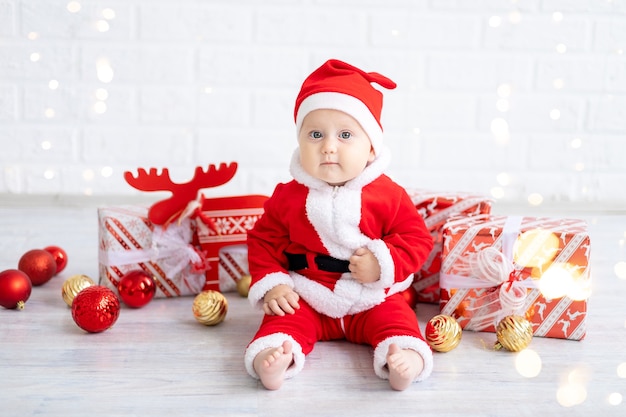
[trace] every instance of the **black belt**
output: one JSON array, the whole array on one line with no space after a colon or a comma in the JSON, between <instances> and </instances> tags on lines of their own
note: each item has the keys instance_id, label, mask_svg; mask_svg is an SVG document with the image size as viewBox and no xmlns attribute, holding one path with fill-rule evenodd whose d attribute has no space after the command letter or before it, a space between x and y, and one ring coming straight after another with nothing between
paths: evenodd
<instances>
[{"instance_id":1,"label":"black belt","mask_svg":"<svg viewBox=\"0 0 626 417\"><path fill-rule=\"evenodd\" d=\"M333 272L342 273L349 272L349 261L337 259L333 257L324 255L317 255L314 259L315 264L317 265L317 269L328 272ZM295 271L310 268L305 254L294 254L286 253L289 264L289 270Z\"/></svg>"}]
</instances>

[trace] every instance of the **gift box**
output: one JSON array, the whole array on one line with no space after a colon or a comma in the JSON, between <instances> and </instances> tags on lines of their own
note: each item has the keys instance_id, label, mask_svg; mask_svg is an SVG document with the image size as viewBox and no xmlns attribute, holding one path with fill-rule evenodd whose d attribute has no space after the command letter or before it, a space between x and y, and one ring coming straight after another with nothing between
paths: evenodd
<instances>
[{"instance_id":1,"label":"gift box","mask_svg":"<svg viewBox=\"0 0 626 417\"><path fill-rule=\"evenodd\" d=\"M247 245L241 244L223 247L219 251L219 263L218 272L219 288L221 292L229 292L237 290L237 282L241 280L245 275L249 275L248 262L248 256Z\"/></svg>"},{"instance_id":2,"label":"gift box","mask_svg":"<svg viewBox=\"0 0 626 417\"><path fill-rule=\"evenodd\" d=\"M146 271L154 278L157 288L155 298L171 297L198 294L205 284L204 256L192 243L195 231L192 220L186 219L179 224L171 224L166 228L153 224L148 218L148 207L128 206L98 208L99 228L99 283L116 291L120 280L127 271L138 269Z\"/></svg>"},{"instance_id":3,"label":"gift box","mask_svg":"<svg viewBox=\"0 0 626 417\"><path fill-rule=\"evenodd\" d=\"M490 214L492 200L484 196L467 193L436 192L416 189L409 189L407 191L418 211L424 219L425 223L433 238L434 246L427 260L420 270L415 273L413 287L416 293L417 302L434 303L439 302L439 274L441 265L442 243L442 235L444 224L453 217L465 217L486 214Z\"/></svg>"},{"instance_id":4,"label":"gift box","mask_svg":"<svg viewBox=\"0 0 626 417\"><path fill-rule=\"evenodd\" d=\"M222 247L246 243L247 233L263 213L263 206L268 197L261 195L249 195L226 197L208 198L201 192L203 189L220 186L231 180L239 167L236 162L216 164L211 164L206 168L196 167L193 177L188 182L178 183L171 181L167 167L160 170L139 168L136 176L130 171L125 172L125 180L136 189L143 191L170 191L172 196L152 205L148 212L148 218L153 224L161 225L165 229L189 220L195 228L193 243L200 248L204 256L202 264L206 272L202 290L213 290L220 291L219 270L219 252Z\"/></svg>"},{"instance_id":5,"label":"gift box","mask_svg":"<svg viewBox=\"0 0 626 417\"><path fill-rule=\"evenodd\" d=\"M201 212L197 218L197 242L206 254L209 267L206 272L206 278L205 289L220 290L219 268L220 262L220 249L227 247L246 244L247 238L247 232L252 229L254 225L264 212L263 206L268 197L261 195L247 195L241 196L207 199L203 202Z\"/></svg>"},{"instance_id":6,"label":"gift box","mask_svg":"<svg viewBox=\"0 0 626 417\"><path fill-rule=\"evenodd\" d=\"M440 273L440 313L455 317L463 329L493 332L496 324L505 316L513 314L525 317L532 324L535 336L580 340L586 335L587 300L590 294L591 277L589 264L590 240L586 222L576 219L564 219L486 215L453 220L446 223L443 233L442 267Z\"/></svg>"}]
</instances>

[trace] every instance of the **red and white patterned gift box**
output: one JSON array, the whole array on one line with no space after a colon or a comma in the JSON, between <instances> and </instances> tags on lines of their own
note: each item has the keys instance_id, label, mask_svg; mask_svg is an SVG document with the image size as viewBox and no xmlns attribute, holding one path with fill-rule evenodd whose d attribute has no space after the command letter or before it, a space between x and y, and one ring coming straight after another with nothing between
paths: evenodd
<instances>
[{"instance_id":1,"label":"red and white patterned gift box","mask_svg":"<svg viewBox=\"0 0 626 417\"><path fill-rule=\"evenodd\" d=\"M441 265L442 241L442 233L444 225L449 219L458 216L466 217L490 213L492 200L484 196L460 192L442 192L413 189L407 189L408 193L420 214L424 219L425 223L433 238L434 246L427 260L420 270L415 273L413 287L417 293L417 302L437 303L439 299L439 273Z\"/></svg>"},{"instance_id":2,"label":"red and white patterned gift box","mask_svg":"<svg viewBox=\"0 0 626 417\"><path fill-rule=\"evenodd\" d=\"M193 221L186 219L179 224L173 224L165 228L152 224L148 218L148 207L128 205L98 209L99 225L99 283L116 291L120 280L126 272L136 269L144 270L154 278L157 286L155 298L162 298L197 294L202 291L206 279L204 269L198 270L203 265L203 255L191 244L194 234Z\"/></svg>"},{"instance_id":3,"label":"red and white patterned gift box","mask_svg":"<svg viewBox=\"0 0 626 417\"><path fill-rule=\"evenodd\" d=\"M219 266L220 262L219 252L222 248L237 245L245 244L247 240L247 232L252 229L257 220L264 214L263 206L268 197L261 195L245 195L229 197L205 199L202 206L201 214L197 219L197 242L206 254L209 267L206 272L206 281L204 289L220 290Z\"/></svg>"},{"instance_id":4,"label":"red and white patterned gift box","mask_svg":"<svg viewBox=\"0 0 626 417\"><path fill-rule=\"evenodd\" d=\"M586 330L587 300L590 294L591 282L589 262L590 240L585 221L574 219L565 219L486 215L448 221L444 229L444 243L440 281L441 290L440 312L455 317L463 329L493 332L496 324L506 315L513 314L524 316L531 322L535 336L580 340L584 338Z\"/></svg>"},{"instance_id":5,"label":"red and white patterned gift box","mask_svg":"<svg viewBox=\"0 0 626 417\"><path fill-rule=\"evenodd\" d=\"M244 276L249 274L247 245L243 244L228 246L219 249L219 264L218 271L219 287L221 292L229 292L237 290L237 282Z\"/></svg>"}]
</instances>

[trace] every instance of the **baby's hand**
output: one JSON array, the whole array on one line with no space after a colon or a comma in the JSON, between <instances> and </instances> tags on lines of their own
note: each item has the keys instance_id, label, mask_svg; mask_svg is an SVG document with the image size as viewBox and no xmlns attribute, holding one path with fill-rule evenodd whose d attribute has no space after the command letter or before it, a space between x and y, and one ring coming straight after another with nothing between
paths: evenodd
<instances>
[{"instance_id":1,"label":"baby's hand","mask_svg":"<svg viewBox=\"0 0 626 417\"><path fill-rule=\"evenodd\" d=\"M380 279L381 270L378 261L372 252L366 248L358 248L349 259L349 269L354 279L361 283L371 283Z\"/></svg>"},{"instance_id":2,"label":"baby's hand","mask_svg":"<svg viewBox=\"0 0 626 417\"><path fill-rule=\"evenodd\" d=\"M298 301L300 296L290 287L288 285L280 284L270 290L265 294L263 308L264 312L268 315L274 315L283 316L286 314L294 314L296 309L300 308Z\"/></svg>"}]
</instances>

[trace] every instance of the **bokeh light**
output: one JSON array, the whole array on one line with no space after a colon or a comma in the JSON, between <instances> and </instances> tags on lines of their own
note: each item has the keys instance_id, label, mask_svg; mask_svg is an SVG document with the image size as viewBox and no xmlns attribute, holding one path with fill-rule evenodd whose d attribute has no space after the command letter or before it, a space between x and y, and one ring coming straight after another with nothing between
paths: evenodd
<instances>
[{"instance_id":1,"label":"bokeh light","mask_svg":"<svg viewBox=\"0 0 626 417\"><path fill-rule=\"evenodd\" d=\"M518 353L515 359L515 367L518 373L523 376L527 378L533 378L539 375L541 371L542 367L542 362L541 358L537 352L529 348L528 348Z\"/></svg>"},{"instance_id":2,"label":"bokeh light","mask_svg":"<svg viewBox=\"0 0 626 417\"><path fill-rule=\"evenodd\" d=\"M618 278L626 280L626 262L622 261L620 261L616 263L614 267L614 271L616 275Z\"/></svg>"},{"instance_id":3,"label":"bokeh light","mask_svg":"<svg viewBox=\"0 0 626 417\"><path fill-rule=\"evenodd\" d=\"M529 204L533 206L538 206L542 204L543 202L543 197L541 194L537 193L532 193L530 194L529 194L527 199Z\"/></svg>"}]
</instances>

